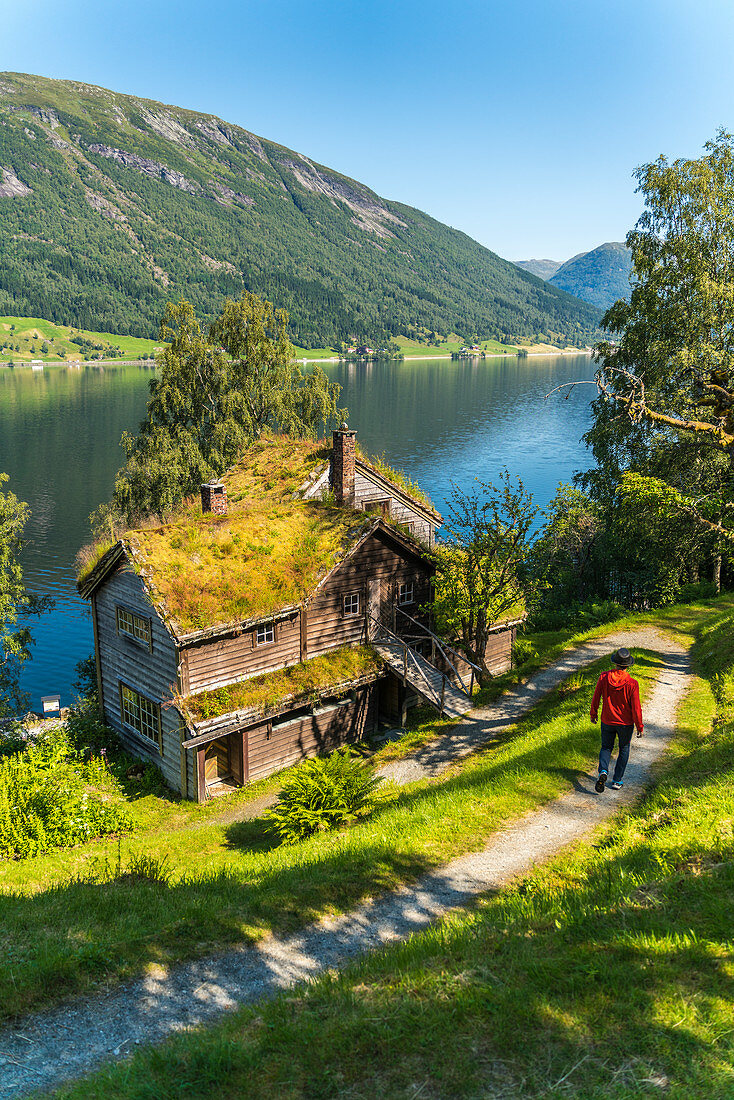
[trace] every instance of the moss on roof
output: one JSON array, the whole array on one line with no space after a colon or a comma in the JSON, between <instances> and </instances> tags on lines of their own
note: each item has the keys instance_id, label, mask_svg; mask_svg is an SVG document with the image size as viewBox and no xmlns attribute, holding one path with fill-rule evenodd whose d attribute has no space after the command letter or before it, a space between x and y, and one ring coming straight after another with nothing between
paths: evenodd
<instances>
[{"instance_id":1,"label":"moss on roof","mask_svg":"<svg viewBox=\"0 0 734 1100\"><path fill-rule=\"evenodd\" d=\"M263 674L229 686L188 696L181 705L194 722L222 716L235 711L252 710L265 714L276 709L280 703L313 700L328 692L365 677L378 675L383 669L383 663L375 651L367 646L342 648L278 671Z\"/></svg>"},{"instance_id":2,"label":"moss on roof","mask_svg":"<svg viewBox=\"0 0 734 1100\"><path fill-rule=\"evenodd\" d=\"M229 504L227 516L203 514L199 498L186 500L165 525L129 531L124 537L133 551L136 567L143 570L153 596L181 634L221 624L258 618L299 602L336 563L341 552L374 520L325 500L303 501L297 492L307 478L328 458L329 450L323 442L268 436L251 445L222 479L226 485Z\"/></svg>"},{"instance_id":3,"label":"moss on roof","mask_svg":"<svg viewBox=\"0 0 734 1100\"><path fill-rule=\"evenodd\" d=\"M180 635L266 617L301 602L331 570L346 550L374 525L376 517L335 504L331 493L324 499L303 500L303 492L325 468L332 452L329 442L268 435L249 446L223 478L229 503L226 517L202 512L200 497L187 499L163 524L157 519L120 535L135 568L143 575L152 598L165 620ZM78 586L81 592L105 553L115 544L108 539L80 550ZM374 469L404 489L404 477L382 465Z\"/></svg>"}]
</instances>

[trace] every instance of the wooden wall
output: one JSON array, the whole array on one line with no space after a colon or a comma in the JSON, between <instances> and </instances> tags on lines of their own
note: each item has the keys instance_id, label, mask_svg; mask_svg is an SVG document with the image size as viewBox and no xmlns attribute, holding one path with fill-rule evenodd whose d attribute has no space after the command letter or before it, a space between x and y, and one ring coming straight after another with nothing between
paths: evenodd
<instances>
[{"instance_id":1,"label":"wooden wall","mask_svg":"<svg viewBox=\"0 0 734 1100\"><path fill-rule=\"evenodd\" d=\"M489 670L494 675L499 675L512 667L512 647L516 639L517 627L510 627L491 634L489 638L485 652ZM451 655L452 661L467 686L470 682L471 674L471 668L466 661ZM435 664L454 679L453 673L447 664L446 665L438 654Z\"/></svg>"},{"instance_id":2,"label":"wooden wall","mask_svg":"<svg viewBox=\"0 0 734 1100\"><path fill-rule=\"evenodd\" d=\"M342 701L331 701L312 711L302 708L271 723L267 722L248 730L249 762L249 780L253 781L274 773L306 757L328 752L346 743L356 741L375 728L377 717L377 684L356 690L354 701L350 696Z\"/></svg>"},{"instance_id":3,"label":"wooden wall","mask_svg":"<svg viewBox=\"0 0 734 1100\"><path fill-rule=\"evenodd\" d=\"M245 679L256 674L296 663L300 660L300 615L297 611L289 618L274 622L275 642L257 646L256 641L256 630L248 630L238 635L214 639L194 644L183 650L181 655L184 689L187 694L212 689Z\"/></svg>"},{"instance_id":4,"label":"wooden wall","mask_svg":"<svg viewBox=\"0 0 734 1100\"><path fill-rule=\"evenodd\" d=\"M516 639L517 630L515 626L490 635L485 652L485 656L489 669L494 675L498 675L512 668L512 647Z\"/></svg>"},{"instance_id":5,"label":"wooden wall","mask_svg":"<svg viewBox=\"0 0 734 1100\"><path fill-rule=\"evenodd\" d=\"M374 481L357 465L355 476L355 509L369 510L372 503L390 498L390 516L393 521L407 526L415 537L432 546L434 531L433 526L427 522L424 516L391 491L387 484L383 485L378 481Z\"/></svg>"},{"instance_id":6,"label":"wooden wall","mask_svg":"<svg viewBox=\"0 0 734 1100\"><path fill-rule=\"evenodd\" d=\"M338 646L358 643L365 640L365 608L369 600L377 613L389 619L399 583L413 581L416 604L404 608L410 614L415 615L420 605L429 599L431 571L424 561L399 553L382 532L378 531L336 570L307 606L307 646L309 659ZM343 597L357 590L361 596L360 616L343 616Z\"/></svg>"},{"instance_id":7,"label":"wooden wall","mask_svg":"<svg viewBox=\"0 0 734 1100\"><path fill-rule=\"evenodd\" d=\"M171 699L171 689L177 686L177 662L174 642L148 600L139 577L129 566L123 565L97 590L92 611L96 615L102 685L102 701L105 717L134 755L153 762L161 768L168 784L175 790L181 790L181 717L174 707L161 709L161 721L163 753L159 752L158 745L123 725L121 720L119 682L123 682L157 704ZM117 604L151 619L152 648L117 633L116 612Z\"/></svg>"}]
</instances>

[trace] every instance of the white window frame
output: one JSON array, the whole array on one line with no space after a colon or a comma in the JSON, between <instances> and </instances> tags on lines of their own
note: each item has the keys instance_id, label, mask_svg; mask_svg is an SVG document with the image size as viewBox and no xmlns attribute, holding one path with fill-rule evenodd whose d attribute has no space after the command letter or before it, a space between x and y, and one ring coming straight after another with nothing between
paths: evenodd
<instances>
[{"instance_id":1,"label":"white window frame","mask_svg":"<svg viewBox=\"0 0 734 1100\"><path fill-rule=\"evenodd\" d=\"M150 617L143 616L129 608L116 604L116 625L118 634L146 648L152 652L152 621Z\"/></svg>"},{"instance_id":2,"label":"white window frame","mask_svg":"<svg viewBox=\"0 0 734 1100\"><path fill-rule=\"evenodd\" d=\"M161 712L160 705L151 700L123 681L119 681L120 709L121 722L123 726L139 735L143 740L157 745L159 752L163 754L162 743Z\"/></svg>"},{"instance_id":3,"label":"white window frame","mask_svg":"<svg viewBox=\"0 0 734 1100\"><path fill-rule=\"evenodd\" d=\"M361 611L361 593L358 591L348 593L343 595L342 610L343 617L355 617L360 615Z\"/></svg>"},{"instance_id":4,"label":"white window frame","mask_svg":"<svg viewBox=\"0 0 734 1100\"><path fill-rule=\"evenodd\" d=\"M272 622L255 627L255 645L258 647L271 644L275 642L275 624Z\"/></svg>"},{"instance_id":5,"label":"white window frame","mask_svg":"<svg viewBox=\"0 0 734 1100\"><path fill-rule=\"evenodd\" d=\"M398 592L397 603L399 607L409 606L415 603L415 585L413 581L399 582L398 587Z\"/></svg>"}]
</instances>

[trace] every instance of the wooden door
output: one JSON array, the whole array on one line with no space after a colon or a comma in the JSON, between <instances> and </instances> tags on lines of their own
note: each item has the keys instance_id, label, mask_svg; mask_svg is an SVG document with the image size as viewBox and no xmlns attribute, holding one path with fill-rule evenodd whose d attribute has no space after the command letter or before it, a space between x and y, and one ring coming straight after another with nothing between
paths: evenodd
<instances>
[{"instance_id":1,"label":"wooden door","mask_svg":"<svg viewBox=\"0 0 734 1100\"><path fill-rule=\"evenodd\" d=\"M376 629L376 624L375 620L380 620L381 616L381 582L379 578L370 578L368 582L367 602L368 618L368 633L371 638L374 634Z\"/></svg>"},{"instance_id":2,"label":"wooden door","mask_svg":"<svg viewBox=\"0 0 734 1100\"><path fill-rule=\"evenodd\" d=\"M231 774L231 768L229 742L229 738L225 737L211 742L206 746L205 761L205 780L208 785L229 778Z\"/></svg>"}]
</instances>

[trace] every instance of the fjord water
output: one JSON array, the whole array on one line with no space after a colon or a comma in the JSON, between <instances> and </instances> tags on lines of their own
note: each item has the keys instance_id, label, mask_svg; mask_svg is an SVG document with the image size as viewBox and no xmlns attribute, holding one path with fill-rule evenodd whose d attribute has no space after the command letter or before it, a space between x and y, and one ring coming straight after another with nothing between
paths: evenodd
<instances>
[{"instance_id":1,"label":"fjord water","mask_svg":"<svg viewBox=\"0 0 734 1100\"><path fill-rule=\"evenodd\" d=\"M403 469L426 489L439 509L445 511L452 484L470 488L473 479L495 480L503 466L520 475L540 506L548 504L558 484L589 463L581 438L590 421L589 404L595 392L592 386L575 387L566 401L562 395L544 398L556 385L593 378L593 369L588 355L516 358L510 356L477 361L418 360L396 363L324 365L329 377L343 386L341 404L349 409L349 421L365 448ZM23 564L28 588L56 600L56 608L32 624L36 644L21 681L39 710L41 694L61 693L63 706L71 702L75 663L93 651L92 628L87 606L76 595L73 560L80 545L88 539L88 515L109 496L123 456L119 444L123 430L134 432L145 411L151 367L91 367L77 370L62 368L0 370L0 470L10 474L10 489L31 507Z\"/></svg>"}]
</instances>

